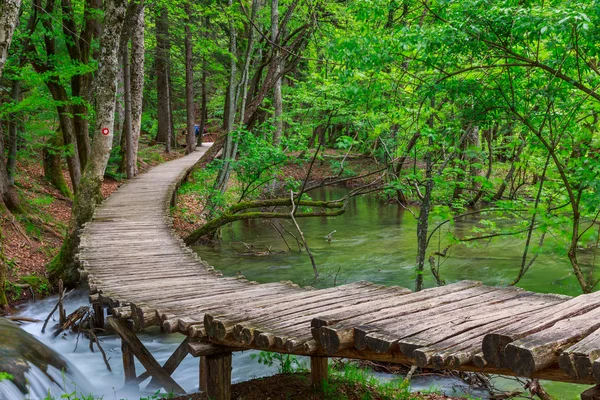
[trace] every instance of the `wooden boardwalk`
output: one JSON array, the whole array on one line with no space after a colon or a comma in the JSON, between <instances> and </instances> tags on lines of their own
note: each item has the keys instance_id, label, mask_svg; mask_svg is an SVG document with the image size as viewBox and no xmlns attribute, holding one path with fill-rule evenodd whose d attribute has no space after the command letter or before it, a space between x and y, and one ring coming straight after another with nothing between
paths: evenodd
<instances>
[{"instance_id":1,"label":"wooden boardwalk","mask_svg":"<svg viewBox=\"0 0 600 400\"><path fill-rule=\"evenodd\" d=\"M81 242L80 255L82 275L88 278L92 303L109 308L112 325L123 327L128 320L135 330L158 324L168 332L181 332L188 337L179 353L205 357L224 352L258 349L311 356L315 370L329 356L386 361L420 366L503 374L591 384L600 383L600 292L576 297L532 293L516 288L486 287L479 282L464 281L415 293L405 288L358 282L327 289L301 288L290 282L259 284L242 279L226 277L198 258L173 232L169 209L177 185L206 148L191 155L161 165L127 183L99 207L92 222L86 225ZM154 377L169 387L168 377L177 366L179 354ZM221 361L213 370L222 371L228 364Z\"/></svg>"}]
</instances>

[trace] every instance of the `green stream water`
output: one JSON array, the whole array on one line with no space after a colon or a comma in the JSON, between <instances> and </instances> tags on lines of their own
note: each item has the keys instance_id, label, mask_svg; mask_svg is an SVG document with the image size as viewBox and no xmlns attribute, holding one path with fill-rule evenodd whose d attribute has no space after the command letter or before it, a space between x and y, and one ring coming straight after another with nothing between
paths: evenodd
<instances>
[{"instance_id":1,"label":"green stream water","mask_svg":"<svg viewBox=\"0 0 600 400\"><path fill-rule=\"evenodd\" d=\"M307 285L322 288L361 280L413 288L415 272L414 267L417 248L416 232L417 222L411 213L396 204L386 204L371 196L351 198L345 214L334 218L316 218L298 219L314 257L321 277L315 282L311 264L306 252L299 253L295 239L285 233L286 239L293 250L266 256L251 255L252 252L263 252L269 248L274 252L287 250L285 243L269 222L260 220L242 221L231 224L222 230L222 241L216 244L199 246L196 249L200 256L228 276L233 276L240 272L249 279L263 283L290 280L302 286ZM441 268L442 277L449 283L467 279L479 280L488 285L507 285L518 273L524 245L523 237L502 237L474 246L457 245L453 247ZM562 245L555 238L550 238L535 263L517 286L536 292L576 295L581 293ZM439 238L444 249L447 230L452 228L456 235L467 236L473 227L480 226L478 218L471 218L441 230L431 242L428 254L436 250ZM560 399L577 398L583 387L578 385L547 383L548 390ZM341 188L328 188L309 193L314 200L330 200L342 197L348 190ZM425 270L426 287L436 286L430 271ZM293 223L281 220L285 228L297 236ZM333 240L329 243L324 237L334 230ZM246 245L254 246L250 251Z\"/></svg>"}]
</instances>

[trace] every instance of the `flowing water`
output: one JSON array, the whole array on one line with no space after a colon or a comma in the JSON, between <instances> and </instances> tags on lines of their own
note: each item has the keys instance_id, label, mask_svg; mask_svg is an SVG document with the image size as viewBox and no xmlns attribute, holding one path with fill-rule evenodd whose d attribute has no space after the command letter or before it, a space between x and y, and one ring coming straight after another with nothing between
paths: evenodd
<instances>
[{"instance_id":1,"label":"flowing water","mask_svg":"<svg viewBox=\"0 0 600 400\"><path fill-rule=\"evenodd\" d=\"M217 245L196 247L200 256L230 277L242 272L247 278L263 283L290 279L298 284L325 287L362 280L391 285L413 287L416 249L416 221L410 212L398 206L381 203L374 197L351 198L346 214L339 217L302 219L300 223L316 261L321 278L315 283L310 262L305 252L299 253L294 239L286 234L287 241L294 251L288 251L284 241L268 222L256 221L237 222L223 229L223 241ZM114 336L103 336L102 344L114 372L107 371L99 351L91 353L86 340L70 333L53 339L50 328L46 334L41 334L42 323L29 323L21 327L62 356L68 365L68 374L63 374L53 366L46 371L30 362L32 368L26 375L30 383L30 395L23 395L15 385L5 381L0 383L0 400L42 399L49 389L54 395L74 391L104 396L104 400L135 399L154 393L151 389L123 388L120 340ZM480 280L489 285L504 285L511 281L518 271L523 245L522 238L497 239L478 247L455 246L442 267L442 275L449 282L465 279ZM548 241L548 246L519 285L528 290L576 295L580 292L560 243ZM234 383L277 373L277 366L269 367L257 363L252 357L255 352L234 353L232 376ZM180 335L164 335L157 329L152 329L138 335L160 363L164 363L184 338ZM424 376L412 378L413 390L438 389L450 394L460 394L470 390L458 380L446 377ZM188 356L172 376L188 392L198 391L198 360ZM24 306L18 311L20 315L44 320L56 302L55 296ZM558 399L577 399L586 386L545 382L546 389ZM87 293L81 289L66 299L66 311L74 311L78 306L87 304ZM347 190L330 188L311 193L312 199L329 200L343 196ZM473 218L451 228L460 234L466 234L480 222ZM505 389L518 388L514 381L499 378L494 381ZM429 287L435 285L427 272L425 281ZM390 374L376 374L382 380L393 379ZM293 226L285 221L282 226L293 232ZM334 230L331 243L324 238ZM263 254L268 248L273 254L267 256L251 254ZM486 397L483 392L473 392L475 396ZM445 241L445 229L440 236ZM431 246L437 246L437 236ZM0 327L0 336L5 334Z\"/></svg>"}]
</instances>

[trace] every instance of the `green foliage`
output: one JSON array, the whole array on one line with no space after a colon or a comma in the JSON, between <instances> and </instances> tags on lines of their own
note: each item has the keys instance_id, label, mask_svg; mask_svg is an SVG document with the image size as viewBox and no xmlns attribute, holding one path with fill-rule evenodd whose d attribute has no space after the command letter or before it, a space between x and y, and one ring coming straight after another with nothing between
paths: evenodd
<instances>
[{"instance_id":1,"label":"green foliage","mask_svg":"<svg viewBox=\"0 0 600 400\"><path fill-rule=\"evenodd\" d=\"M0 370L0 382L2 382L4 380L12 380L14 377L10 374L5 372L1 372Z\"/></svg>"},{"instance_id":2,"label":"green foliage","mask_svg":"<svg viewBox=\"0 0 600 400\"><path fill-rule=\"evenodd\" d=\"M275 364L278 369L278 373L289 374L296 372L301 372L306 370L306 367L300 362L296 356L288 354L261 351L257 354L252 354L251 358L261 364L271 367Z\"/></svg>"},{"instance_id":3,"label":"green foliage","mask_svg":"<svg viewBox=\"0 0 600 400\"><path fill-rule=\"evenodd\" d=\"M329 375L329 379L322 384L323 398L334 400L344 400L348 398L341 388L351 386L353 394L361 394L361 399L368 400L376 398L386 400L417 400L422 397L411 393L410 383L400 377L389 381L383 382L375 377L372 371L360 367L354 363L351 362L343 364L341 370L330 368Z\"/></svg>"},{"instance_id":4,"label":"green foliage","mask_svg":"<svg viewBox=\"0 0 600 400\"><path fill-rule=\"evenodd\" d=\"M44 276L38 276L34 274L30 275L20 276L18 283L26 284L30 285L35 293L41 296L46 296L51 293L52 287L48 279Z\"/></svg>"}]
</instances>

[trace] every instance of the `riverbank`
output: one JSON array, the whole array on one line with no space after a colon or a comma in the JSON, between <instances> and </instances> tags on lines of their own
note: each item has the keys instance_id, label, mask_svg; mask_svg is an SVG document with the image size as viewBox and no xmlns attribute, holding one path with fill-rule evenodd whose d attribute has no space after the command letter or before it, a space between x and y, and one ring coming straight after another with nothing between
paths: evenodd
<instances>
[{"instance_id":1,"label":"riverbank","mask_svg":"<svg viewBox=\"0 0 600 400\"><path fill-rule=\"evenodd\" d=\"M354 188L374 182L381 175L376 173L384 167L377 160L370 156L333 149L324 149L314 158L315 149L308 152L290 152L286 154L287 160L276 172L274 187L278 190L286 189L287 194L287 187L306 180L308 185L317 185L327 181L336 181L336 187ZM216 177L216 170L206 169L193 171L188 178L178 190L177 204L171 211L174 221L174 227L178 235L184 238L205 223L208 211L205 207L212 192L211 186ZM230 178L227 192L223 197L227 204L235 204L239 198L250 193L244 193L246 186L233 174ZM261 197L260 193L254 193L250 198ZM259 191L264 188L259 186Z\"/></svg>"},{"instance_id":2,"label":"riverbank","mask_svg":"<svg viewBox=\"0 0 600 400\"><path fill-rule=\"evenodd\" d=\"M20 160L16 169L15 186L23 208L23 213L5 214L0 215L0 262L5 262L9 270L7 290L7 297L11 306L43 297L55 292L56 290L47 279L46 267L59 250L65 234L71 213L72 199L64 195L45 178L43 169L39 162L40 154L34 153L31 157ZM142 135L140 142L139 159L139 169L141 173L154 166L184 155L184 149L180 147L170 153L165 153L162 145L153 145L149 135ZM113 159L107 171L102 187L103 198L110 196L125 180L123 174L117 171L119 159ZM63 176L68 187L72 190L69 174L66 165L63 165Z\"/></svg>"},{"instance_id":3,"label":"riverbank","mask_svg":"<svg viewBox=\"0 0 600 400\"><path fill-rule=\"evenodd\" d=\"M322 388L316 389L311 387L309 373L278 374L269 377L256 379L232 385L232 399L239 400L366 400L467 400L463 397L450 397L437 393L410 392L410 384L397 381L385 384L367 378L365 374L359 372L352 377L341 375L336 375L323 384ZM198 393L177 397L172 400L209 400L205 393Z\"/></svg>"}]
</instances>

